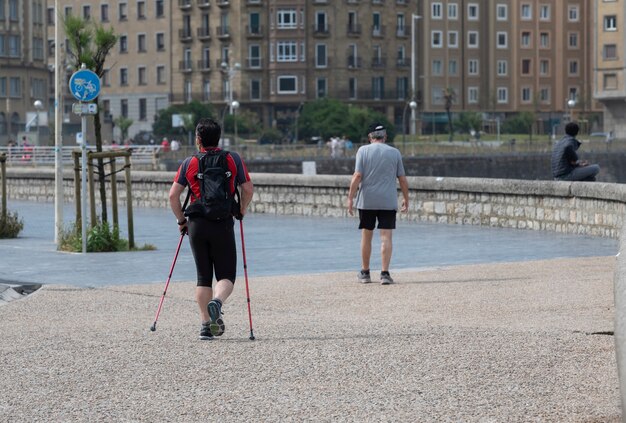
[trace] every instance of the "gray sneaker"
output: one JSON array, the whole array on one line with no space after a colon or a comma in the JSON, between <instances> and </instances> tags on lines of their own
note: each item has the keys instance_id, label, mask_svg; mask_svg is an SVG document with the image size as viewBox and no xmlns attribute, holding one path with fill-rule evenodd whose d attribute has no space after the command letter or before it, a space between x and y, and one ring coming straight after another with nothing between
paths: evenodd
<instances>
[{"instance_id":1,"label":"gray sneaker","mask_svg":"<svg viewBox=\"0 0 626 423\"><path fill-rule=\"evenodd\" d=\"M391 277L388 271L383 271L380 276L381 284L382 285L394 284L394 280Z\"/></svg>"},{"instance_id":2,"label":"gray sneaker","mask_svg":"<svg viewBox=\"0 0 626 423\"><path fill-rule=\"evenodd\" d=\"M214 336L219 336L223 335L225 329L225 325L223 320L221 316L223 314L221 309L222 307L220 300L213 300L209 302L207 307L210 318L209 325L211 334Z\"/></svg>"},{"instance_id":3,"label":"gray sneaker","mask_svg":"<svg viewBox=\"0 0 626 423\"><path fill-rule=\"evenodd\" d=\"M371 283L371 281L370 272L368 271L361 270L358 274L358 281L361 283Z\"/></svg>"}]
</instances>

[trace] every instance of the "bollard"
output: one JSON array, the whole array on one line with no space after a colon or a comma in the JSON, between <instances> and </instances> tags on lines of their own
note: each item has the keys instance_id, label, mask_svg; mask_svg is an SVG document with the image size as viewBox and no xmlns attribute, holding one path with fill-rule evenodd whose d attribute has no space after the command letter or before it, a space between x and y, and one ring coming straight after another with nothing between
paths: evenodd
<instances>
[{"instance_id":1,"label":"bollard","mask_svg":"<svg viewBox=\"0 0 626 423\"><path fill-rule=\"evenodd\" d=\"M0 177L2 181L1 198L2 198L1 203L0 217L4 218L7 214L7 200L6 177L6 153L0 153Z\"/></svg>"},{"instance_id":2,"label":"bollard","mask_svg":"<svg viewBox=\"0 0 626 423\"><path fill-rule=\"evenodd\" d=\"M614 303L615 311L614 336L620 391L622 410L626 410L626 241L626 224L622 225L620 240L620 250L617 259L616 268L614 278ZM623 416L626 417L626 411Z\"/></svg>"}]
</instances>

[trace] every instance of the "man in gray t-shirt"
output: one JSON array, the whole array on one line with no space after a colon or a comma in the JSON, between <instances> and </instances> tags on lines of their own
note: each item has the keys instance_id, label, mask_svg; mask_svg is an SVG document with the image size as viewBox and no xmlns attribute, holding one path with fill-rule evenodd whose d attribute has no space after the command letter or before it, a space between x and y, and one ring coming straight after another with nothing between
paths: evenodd
<instances>
[{"instance_id":1,"label":"man in gray t-shirt","mask_svg":"<svg viewBox=\"0 0 626 423\"><path fill-rule=\"evenodd\" d=\"M405 213L408 209L408 184L405 174L400 151L386 144L386 130L382 124L374 123L368 127L368 139L371 144L361 147L357 152L355 170L350 185L348 197L348 211L350 215L354 215L353 200L358 191L356 204L359 214L359 227L362 231L361 249L362 263L362 268L358 276L359 281L363 283L371 283L370 270L371 245L376 222L380 231L382 264L381 275L381 284L389 284L394 282L389 273L389 268L392 252L392 230L395 229L398 204L396 179L398 179L403 196L401 211Z\"/></svg>"}]
</instances>

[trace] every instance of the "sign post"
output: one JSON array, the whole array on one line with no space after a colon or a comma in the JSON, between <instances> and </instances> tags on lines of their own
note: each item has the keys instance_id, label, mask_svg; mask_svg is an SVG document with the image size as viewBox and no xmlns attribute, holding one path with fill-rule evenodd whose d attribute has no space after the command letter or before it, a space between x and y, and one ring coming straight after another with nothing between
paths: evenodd
<instances>
[{"instance_id":1,"label":"sign post","mask_svg":"<svg viewBox=\"0 0 626 423\"><path fill-rule=\"evenodd\" d=\"M82 64L81 69L72 75L69 82L69 88L72 95L80 102L73 104L73 112L81 116L81 133L82 137L81 148L81 220L82 252L87 253L86 208L86 170L87 166L86 159L87 137L87 116L97 114L97 104L93 103L87 104L83 102L89 102L97 98L100 93L101 84L98 75L90 70L86 69L86 65Z\"/></svg>"}]
</instances>

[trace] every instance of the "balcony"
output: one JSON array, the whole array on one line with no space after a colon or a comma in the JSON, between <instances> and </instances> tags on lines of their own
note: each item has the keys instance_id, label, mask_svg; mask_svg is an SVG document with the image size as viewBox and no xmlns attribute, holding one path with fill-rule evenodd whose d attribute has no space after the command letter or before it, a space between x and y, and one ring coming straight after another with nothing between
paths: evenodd
<instances>
[{"instance_id":1,"label":"balcony","mask_svg":"<svg viewBox=\"0 0 626 423\"><path fill-rule=\"evenodd\" d=\"M385 27L383 26L373 26L372 29L372 36L375 37L384 37L385 35Z\"/></svg>"},{"instance_id":2,"label":"balcony","mask_svg":"<svg viewBox=\"0 0 626 423\"><path fill-rule=\"evenodd\" d=\"M211 67L210 66L210 61L207 57L207 59L204 59L198 60L197 65L199 70L203 72L205 72L210 71Z\"/></svg>"},{"instance_id":3,"label":"balcony","mask_svg":"<svg viewBox=\"0 0 626 423\"><path fill-rule=\"evenodd\" d=\"M353 56L348 56L347 65L348 69L360 69L362 66L362 58Z\"/></svg>"},{"instance_id":4,"label":"balcony","mask_svg":"<svg viewBox=\"0 0 626 423\"><path fill-rule=\"evenodd\" d=\"M192 72L193 70L193 64L191 60L184 60L179 62L179 70L182 72Z\"/></svg>"},{"instance_id":5,"label":"balcony","mask_svg":"<svg viewBox=\"0 0 626 423\"><path fill-rule=\"evenodd\" d=\"M178 5L181 10L190 10L192 6L192 0L178 0Z\"/></svg>"},{"instance_id":6,"label":"balcony","mask_svg":"<svg viewBox=\"0 0 626 423\"><path fill-rule=\"evenodd\" d=\"M408 28L397 28L396 31L396 37L401 38L407 38L409 35L409 31L406 29Z\"/></svg>"},{"instance_id":7,"label":"balcony","mask_svg":"<svg viewBox=\"0 0 626 423\"><path fill-rule=\"evenodd\" d=\"M246 35L251 38L259 38L263 36L263 27L259 25L255 25L253 26L247 25L246 28Z\"/></svg>"},{"instance_id":8,"label":"balcony","mask_svg":"<svg viewBox=\"0 0 626 423\"><path fill-rule=\"evenodd\" d=\"M406 58L397 58L396 61L396 66L399 68L406 68L410 66L410 61L409 59L405 57Z\"/></svg>"},{"instance_id":9,"label":"balcony","mask_svg":"<svg viewBox=\"0 0 626 423\"><path fill-rule=\"evenodd\" d=\"M210 28L199 27L198 29L197 27L197 36L199 40L205 41L210 39Z\"/></svg>"},{"instance_id":10,"label":"balcony","mask_svg":"<svg viewBox=\"0 0 626 423\"><path fill-rule=\"evenodd\" d=\"M313 35L317 37L326 37L330 36L330 29L329 25L328 25L321 26L315 25L313 29Z\"/></svg>"},{"instance_id":11,"label":"balcony","mask_svg":"<svg viewBox=\"0 0 626 423\"><path fill-rule=\"evenodd\" d=\"M210 7L210 1L208 0L197 0L197 4L200 9L206 9Z\"/></svg>"},{"instance_id":12,"label":"balcony","mask_svg":"<svg viewBox=\"0 0 626 423\"><path fill-rule=\"evenodd\" d=\"M181 42L191 42L192 40L192 33L190 28L184 28L179 30L179 38Z\"/></svg>"},{"instance_id":13,"label":"balcony","mask_svg":"<svg viewBox=\"0 0 626 423\"><path fill-rule=\"evenodd\" d=\"M230 6L230 1L228 0L217 0L217 5L221 8L226 8Z\"/></svg>"},{"instance_id":14,"label":"balcony","mask_svg":"<svg viewBox=\"0 0 626 423\"><path fill-rule=\"evenodd\" d=\"M258 70L262 69L262 58L260 57L252 57L246 59L246 69L251 70L253 70L258 69Z\"/></svg>"},{"instance_id":15,"label":"balcony","mask_svg":"<svg viewBox=\"0 0 626 423\"><path fill-rule=\"evenodd\" d=\"M224 40L230 38L230 28L227 26L221 26L217 27L217 36L220 40Z\"/></svg>"},{"instance_id":16,"label":"balcony","mask_svg":"<svg viewBox=\"0 0 626 423\"><path fill-rule=\"evenodd\" d=\"M347 26L347 35L350 36L360 36L361 32L362 32L361 25L359 24L352 24Z\"/></svg>"},{"instance_id":17,"label":"balcony","mask_svg":"<svg viewBox=\"0 0 626 423\"><path fill-rule=\"evenodd\" d=\"M247 0L246 3L249 6L262 6L263 4L262 0Z\"/></svg>"},{"instance_id":18,"label":"balcony","mask_svg":"<svg viewBox=\"0 0 626 423\"><path fill-rule=\"evenodd\" d=\"M376 57L372 58L372 64L371 64L373 68L378 68L385 67L386 65L386 58L382 57Z\"/></svg>"}]
</instances>

